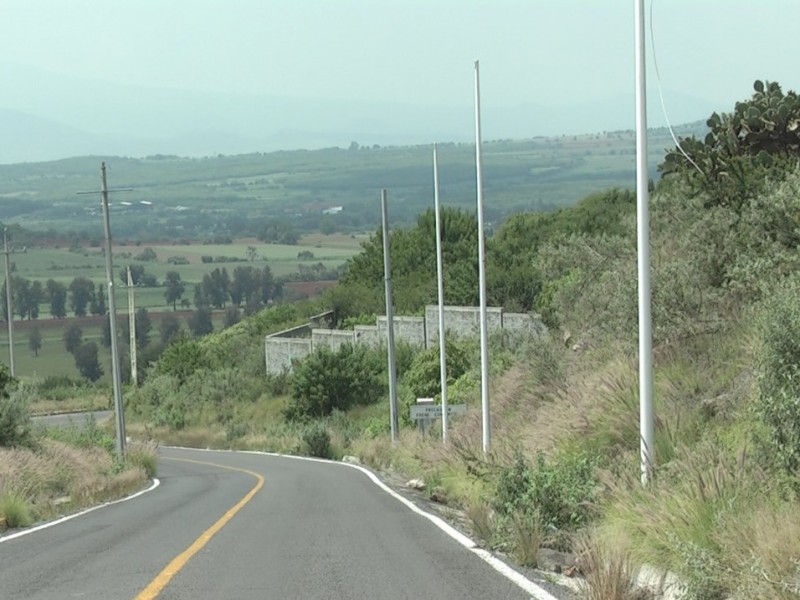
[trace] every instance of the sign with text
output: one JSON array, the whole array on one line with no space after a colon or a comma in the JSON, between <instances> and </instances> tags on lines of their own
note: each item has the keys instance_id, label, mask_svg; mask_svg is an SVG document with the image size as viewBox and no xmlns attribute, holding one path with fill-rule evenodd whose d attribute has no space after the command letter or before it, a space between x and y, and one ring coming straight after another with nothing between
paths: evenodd
<instances>
[{"instance_id":1,"label":"sign with text","mask_svg":"<svg viewBox=\"0 0 800 600\"><path fill-rule=\"evenodd\" d=\"M410 417L412 420L427 419L432 419L441 417L443 411L441 405L425 404L410 407ZM457 404L455 405L448 405L448 415L455 414L466 414L466 404Z\"/></svg>"}]
</instances>

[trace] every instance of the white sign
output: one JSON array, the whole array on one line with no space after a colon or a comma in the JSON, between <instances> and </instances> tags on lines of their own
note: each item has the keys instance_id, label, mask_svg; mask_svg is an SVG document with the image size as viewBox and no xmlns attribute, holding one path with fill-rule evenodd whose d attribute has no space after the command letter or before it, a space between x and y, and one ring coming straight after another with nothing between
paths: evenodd
<instances>
[{"instance_id":1,"label":"white sign","mask_svg":"<svg viewBox=\"0 0 800 600\"><path fill-rule=\"evenodd\" d=\"M440 418L443 412L441 405L418 405L410 407L410 417L412 420L427 419ZM466 414L466 404L458 404L456 405L448 405L448 415L453 414Z\"/></svg>"}]
</instances>

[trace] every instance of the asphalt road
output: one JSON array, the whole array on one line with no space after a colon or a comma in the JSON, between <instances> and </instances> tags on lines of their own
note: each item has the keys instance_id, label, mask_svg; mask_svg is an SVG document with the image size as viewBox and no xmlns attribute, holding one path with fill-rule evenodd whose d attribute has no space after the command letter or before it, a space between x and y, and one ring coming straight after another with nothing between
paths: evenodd
<instances>
[{"instance_id":1,"label":"asphalt road","mask_svg":"<svg viewBox=\"0 0 800 600\"><path fill-rule=\"evenodd\" d=\"M105 410L88 412L70 413L37 416L33 418L34 422L43 424L49 426L58 426L62 427L75 426L83 426L92 415L98 423L102 422L107 419L113 417L113 411Z\"/></svg>"},{"instance_id":2,"label":"asphalt road","mask_svg":"<svg viewBox=\"0 0 800 600\"><path fill-rule=\"evenodd\" d=\"M158 487L130 501L110 505L50 527L14 538L11 531L0 537L0 600L133 599L155 598L196 600L303 599L529 599L550 600L554 597L521 579L519 585L502 573L502 562L493 566L462 539L462 543L380 487L363 472L349 466L259 454L163 449Z\"/></svg>"}]
</instances>

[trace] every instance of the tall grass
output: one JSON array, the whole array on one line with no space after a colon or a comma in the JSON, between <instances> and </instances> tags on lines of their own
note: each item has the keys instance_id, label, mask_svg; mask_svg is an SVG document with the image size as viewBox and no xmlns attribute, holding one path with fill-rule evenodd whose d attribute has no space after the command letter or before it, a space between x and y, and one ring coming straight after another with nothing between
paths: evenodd
<instances>
[{"instance_id":1,"label":"tall grass","mask_svg":"<svg viewBox=\"0 0 800 600\"><path fill-rule=\"evenodd\" d=\"M14 523L25 524L37 520L51 518L68 510L91 505L121 496L141 488L145 484L147 477L145 470L138 466L133 465L120 469L115 463L112 454L98 447L77 447L62 441L44 438L39 440L37 449L21 448L14 449L0 448L0 497L2 501L2 515L11 527Z\"/></svg>"}]
</instances>

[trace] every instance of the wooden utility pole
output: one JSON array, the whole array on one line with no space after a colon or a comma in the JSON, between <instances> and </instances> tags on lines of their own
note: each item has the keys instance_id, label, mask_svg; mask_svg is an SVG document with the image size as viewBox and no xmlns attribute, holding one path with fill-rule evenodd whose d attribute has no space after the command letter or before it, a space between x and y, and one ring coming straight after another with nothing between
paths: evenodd
<instances>
[{"instance_id":1,"label":"wooden utility pole","mask_svg":"<svg viewBox=\"0 0 800 600\"><path fill-rule=\"evenodd\" d=\"M105 238L105 244L104 248L108 291L108 304L111 347L112 372L116 430L116 449L119 460L124 460L126 452L126 439L124 417L124 408L122 397L120 367L117 338L116 315L116 303L115 299L110 225L108 196L109 192L126 191L133 191L129 188L108 190L106 180L106 163L101 162L101 200ZM95 193L97 192L78 192L82 194Z\"/></svg>"},{"instance_id":2,"label":"wooden utility pole","mask_svg":"<svg viewBox=\"0 0 800 600\"><path fill-rule=\"evenodd\" d=\"M9 363L10 373L12 377L16 376L14 353L13 322L13 297L11 283L10 261L9 256L12 251L8 248L7 229L4 227L4 241L3 252L5 260L5 275L6 291L7 313L7 326L9 345Z\"/></svg>"}]
</instances>

